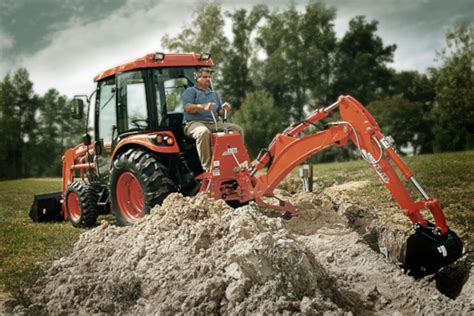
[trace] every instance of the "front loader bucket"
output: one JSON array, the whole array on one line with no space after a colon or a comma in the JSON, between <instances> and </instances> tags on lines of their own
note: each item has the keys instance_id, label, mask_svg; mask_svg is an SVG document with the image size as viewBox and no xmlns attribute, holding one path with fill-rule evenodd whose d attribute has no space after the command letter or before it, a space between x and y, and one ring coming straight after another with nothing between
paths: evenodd
<instances>
[{"instance_id":1,"label":"front loader bucket","mask_svg":"<svg viewBox=\"0 0 474 316\"><path fill-rule=\"evenodd\" d=\"M407 274L416 278L420 278L427 275L435 273L441 268L454 262L463 255L463 244L459 237L451 230L441 236L437 236L432 233L432 229L422 226L417 228L415 233L408 238L407 243L404 267Z\"/></svg>"},{"instance_id":2,"label":"front loader bucket","mask_svg":"<svg viewBox=\"0 0 474 316\"><path fill-rule=\"evenodd\" d=\"M34 200L29 213L29 217L35 222L60 221L64 219L62 212L61 201L62 192L53 192L55 193L50 193L38 195L34 195Z\"/></svg>"}]
</instances>

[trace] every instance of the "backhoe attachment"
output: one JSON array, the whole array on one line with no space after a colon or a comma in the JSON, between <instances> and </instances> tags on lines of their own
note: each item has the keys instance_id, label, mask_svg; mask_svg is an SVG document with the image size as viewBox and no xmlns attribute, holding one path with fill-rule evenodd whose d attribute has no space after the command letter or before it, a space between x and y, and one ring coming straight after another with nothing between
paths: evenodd
<instances>
[{"instance_id":1,"label":"backhoe attachment","mask_svg":"<svg viewBox=\"0 0 474 316\"><path fill-rule=\"evenodd\" d=\"M449 229L439 201L430 197L416 179L413 174L392 147L393 139L382 134L378 125L370 113L360 103L350 96L340 96L337 102L325 108L318 108L303 121L292 125L282 133L276 135L269 147L265 150L251 164L239 133L217 133L213 135L214 152L210 171L201 175L201 193L217 199L221 198L229 202L243 204L253 200L261 207L272 208L280 212L292 215L297 215L297 209L287 201L278 200L278 204L272 204L263 198L274 197L273 191L292 170L319 151L331 146L345 146L350 141L355 145L360 155L373 169L390 192L405 214L414 223L415 233L408 238L404 266L407 273L417 278L436 272L442 267L457 260L463 254L463 244L457 235ZM340 120L326 124L327 128L311 134L301 135L303 130L318 123L336 109L339 109ZM414 201L393 166L396 166L407 181L411 182L423 197L419 201ZM430 224L421 214L421 210L429 210L435 222Z\"/></svg>"}]
</instances>

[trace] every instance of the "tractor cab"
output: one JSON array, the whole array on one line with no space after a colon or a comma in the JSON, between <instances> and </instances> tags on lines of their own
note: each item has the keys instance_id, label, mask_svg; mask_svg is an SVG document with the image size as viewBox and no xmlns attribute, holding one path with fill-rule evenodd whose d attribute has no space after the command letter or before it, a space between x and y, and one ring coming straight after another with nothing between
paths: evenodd
<instances>
[{"instance_id":1,"label":"tractor cab","mask_svg":"<svg viewBox=\"0 0 474 316\"><path fill-rule=\"evenodd\" d=\"M129 70L123 71L113 69L98 76L94 114L94 138L103 148L104 156L110 161L117 147L123 139L133 135L163 131L170 131L179 149L192 171L199 174L202 170L198 159L193 140L184 135L183 126L183 112L182 95L187 88L195 84L194 74L199 67L212 65L212 61L208 59L204 60L198 54L176 54L169 56L161 54L160 59L145 67L133 67ZM174 62L166 63L168 58ZM148 55L144 58L155 58ZM177 64L186 64L178 67Z\"/></svg>"}]
</instances>

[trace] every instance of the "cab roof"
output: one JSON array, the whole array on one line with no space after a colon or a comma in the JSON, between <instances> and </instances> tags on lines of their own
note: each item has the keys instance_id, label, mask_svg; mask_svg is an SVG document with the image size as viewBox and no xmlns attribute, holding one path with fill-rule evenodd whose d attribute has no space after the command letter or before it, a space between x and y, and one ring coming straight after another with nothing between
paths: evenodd
<instances>
[{"instance_id":1,"label":"cab roof","mask_svg":"<svg viewBox=\"0 0 474 316\"><path fill-rule=\"evenodd\" d=\"M118 66L113 67L98 74L93 80L96 81L112 76L118 73L124 72L136 69L169 67L194 66L209 67L213 66L213 62L211 58L204 60L201 59L201 54L197 53L171 53L167 54L159 53L152 53L123 64ZM164 59L158 59L163 55Z\"/></svg>"}]
</instances>

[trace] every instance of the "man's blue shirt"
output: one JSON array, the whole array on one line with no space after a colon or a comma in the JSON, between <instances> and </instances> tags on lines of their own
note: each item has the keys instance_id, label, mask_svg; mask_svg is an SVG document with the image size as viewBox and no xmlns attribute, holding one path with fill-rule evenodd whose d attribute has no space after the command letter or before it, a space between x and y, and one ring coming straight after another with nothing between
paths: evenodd
<instances>
[{"instance_id":1,"label":"man's blue shirt","mask_svg":"<svg viewBox=\"0 0 474 316\"><path fill-rule=\"evenodd\" d=\"M186 89L182 96L183 108L187 103L194 104L205 104L211 102L216 104L216 108L213 110L217 119L217 113L221 110L222 103L219 95L210 88L207 93L196 86L194 86ZM184 112L184 121L213 121L212 114L208 111L203 111L192 113Z\"/></svg>"}]
</instances>

